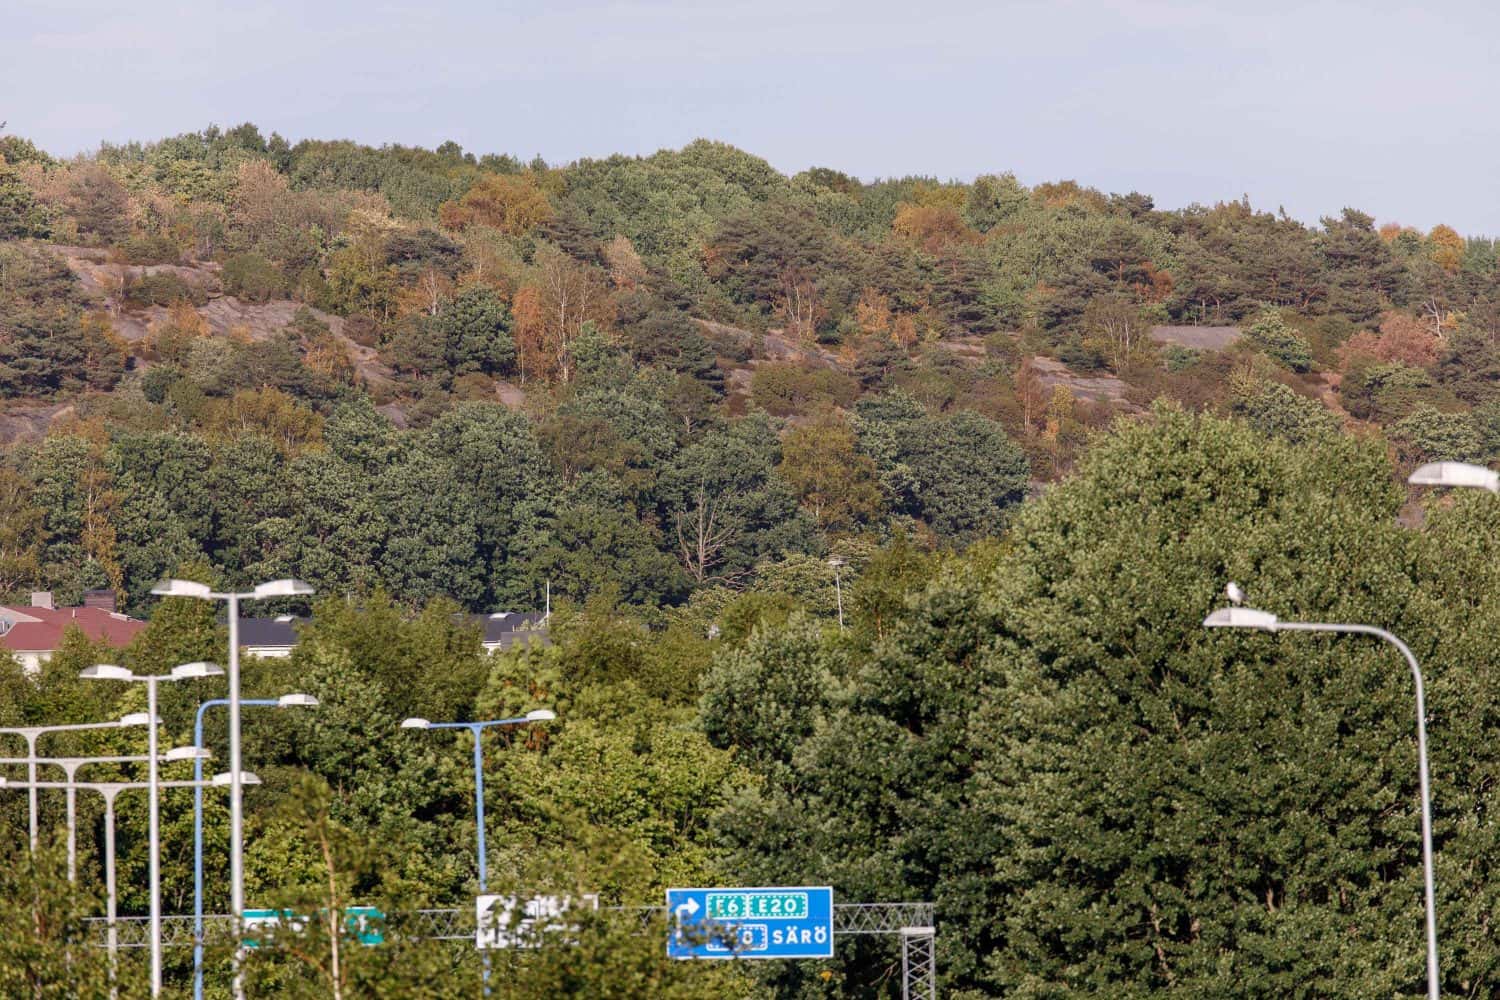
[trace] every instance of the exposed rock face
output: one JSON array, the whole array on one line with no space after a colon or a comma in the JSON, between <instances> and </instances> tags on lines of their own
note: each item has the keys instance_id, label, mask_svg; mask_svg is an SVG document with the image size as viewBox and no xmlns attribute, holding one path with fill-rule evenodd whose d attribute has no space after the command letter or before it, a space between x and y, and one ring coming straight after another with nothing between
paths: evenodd
<instances>
[{"instance_id":1,"label":"exposed rock face","mask_svg":"<svg viewBox=\"0 0 1500 1000\"><path fill-rule=\"evenodd\" d=\"M287 326L300 309L307 308L344 344L358 372L368 383L390 382L391 370L380 361L376 348L362 346L344 334L344 318L289 300L252 302L223 294L219 263L195 262L184 265L130 265L109 262L104 250L48 244L37 244L61 257L79 280L85 292L106 305L117 294L123 280L170 273L200 293L208 301L195 309L216 337L234 332L254 340L265 340ZM161 306L110 308L114 329L127 343L136 344L146 337L152 325L167 316L168 310Z\"/></svg>"},{"instance_id":2,"label":"exposed rock face","mask_svg":"<svg viewBox=\"0 0 1500 1000\"><path fill-rule=\"evenodd\" d=\"M1093 403L1103 403L1118 407L1122 410L1135 411L1140 409L1125 398L1130 385L1115 376L1085 376L1074 373L1062 362L1051 358L1037 357L1031 359L1030 366L1036 382L1049 389L1058 386L1066 387L1076 399Z\"/></svg>"},{"instance_id":3,"label":"exposed rock face","mask_svg":"<svg viewBox=\"0 0 1500 1000\"><path fill-rule=\"evenodd\" d=\"M1171 344L1195 350L1222 351L1241 338L1242 330L1237 326L1196 326L1162 325L1152 327L1149 332L1151 338L1160 343Z\"/></svg>"},{"instance_id":4,"label":"exposed rock face","mask_svg":"<svg viewBox=\"0 0 1500 1000\"><path fill-rule=\"evenodd\" d=\"M74 407L66 404L49 405L14 405L0 412L0 445L8 445L17 441L41 439L53 423L65 419L74 413Z\"/></svg>"}]
</instances>

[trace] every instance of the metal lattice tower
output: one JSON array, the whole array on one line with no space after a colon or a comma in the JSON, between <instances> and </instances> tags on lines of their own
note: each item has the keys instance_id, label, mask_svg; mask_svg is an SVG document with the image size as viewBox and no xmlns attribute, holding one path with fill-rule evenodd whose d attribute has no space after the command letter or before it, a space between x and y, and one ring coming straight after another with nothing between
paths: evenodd
<instances>
[{"instance_id":1,"label":"metal lattice tower","mask_svg":"<svg viewBox=\"0 0 1500 1000\"><path fill-rule=\"evenodd\" d=\"M902 944L903 1000L936 1000L935 926L929 925L903 927L900 932Z\"/></svg>"}]
</instances>

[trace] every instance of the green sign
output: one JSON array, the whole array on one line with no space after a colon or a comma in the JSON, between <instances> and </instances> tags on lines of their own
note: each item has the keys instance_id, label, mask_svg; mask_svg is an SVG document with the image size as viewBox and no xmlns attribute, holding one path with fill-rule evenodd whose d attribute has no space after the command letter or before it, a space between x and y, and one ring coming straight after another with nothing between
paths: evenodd
<instances>
[{"instance_id":1,"label":"green sign","mask_svg":"<svg viewBox=\"0 0 1500 1000\"><path fill-rule=\"evenodd\" d=\"M353 936L363 945L370 946L379 945L384 942L383 927L385 916L376 906L351 906L344 909L344 923L347 932Z\"/></svg>"},{"instance_id":2,"label":"green sign","mask_svg":"<svg viewBox=\"0 0 1500 1000\"><path fill-rule=\"evenodd\" d=\"M283 928L294 933L300 932L305 927L306 918L289 910L261 909L246 909L242 917L242 926L245 936L242 941L242 946L247 949L254 949L261 946L260 936L267 933L274 934ZM256 936L250 937L253 932Z\"/></svg>"},{"instance_id":3,"label":"green sign","mask_svg":"<svg viewBox=\"0 0 1500 1000\"><path fill-rule=\"evenodd\" d=\"M706 918L710 920L725 920L736 919L805 920L808 916L808 894L804 892L720 892L708 892L706 899Z\"/></svg>"},{"instance_id":4,"label":"green sign","mask_svg":"<svg viewBox=\"0 0 1500 1000\"><path fill-rule=\"evenodd\" d=\"M246 909L243 914L242 923L244 934L241 945L247 949L260 948L263 935L286 931L299 934L306 926L309 918L290 910L260 909ZM350 906L343 910L345 933L367 946L381 945L384 941L383 926L385 915L378 908L371 906Z\"/></svg>"}]
</instances>

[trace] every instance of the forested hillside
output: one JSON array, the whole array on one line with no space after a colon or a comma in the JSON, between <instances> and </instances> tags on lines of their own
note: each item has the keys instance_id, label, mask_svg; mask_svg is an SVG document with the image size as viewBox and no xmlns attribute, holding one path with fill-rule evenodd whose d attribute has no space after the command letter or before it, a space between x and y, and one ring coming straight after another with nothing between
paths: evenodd
<instances>
[{"instance_id":1,"label":"forested hillside","mask_svg":"<svg viewBox=\"0 0 1500 1000\"><path fill-rule=\"evenodd\" d=\"M1492 240L1384 225L1351 208L1311 226L1237 202L1159 212L1148 197L986 175L967 185L920 178L864 182L829 169L789 176L721 143L561 166L463 152L268 138L247 124L58 160L17 137L0 137L0 600L51 589L60 605L107 586L149 622L125 650L92 645L75 629L35 675L0 658L0 726L107 720L145 707L140 687L78 678L105 658L145 674L223 656L226 632L212 604L148 594L164 574L229 585L296 575L318 588L313 602L257 604L256 613L310 613L288 658L246 661L245 696L315 695L318 707L246 714L248 900L323 915L355 900L391 915L387 946L335 951L321 928L245 959L250 996L476 996L479 953L412 923L421 909L473 907L477 851L469 736L401 728L401 719L510 719L545 706L556 720L486 736L489 889L598 895L606 907L659 906L667 886L831 884L839 902L932 902L943 997L1370 997L1422 992L1422 899L1410 678L1386 649L1354 639L1211 633L1200 626L1231 578L1271 613L1391 626L1428 669L1444 990L1495 996L1496 749L1497 515L1493 497L1442 498L1413 519L1402 474L1419 459L1500 459L1500 273ZM903 995L897 939L842 934L829 961L668 962L661 927L630 911L585 916L535 950L492 954L494 997L891 998ZM42 851L28 853L26 799L11 787L0 807L0 995L111 996L98 937L102 803L81 796L80 882L64 879L61 794L42 795ZM534 608L552 595L548 643L484 653L467 611ZM191 908L190 796L178 788L164 798L166 911ZM138 800L120 809L121 912L144 910L146 815ZM207 910L227 910L227 816L216 790L207 804ZM195 705L225 688L204 680L162 686L166 746L190 741ZM141 731L114 728L48 737L49 753L141 752ZM211 948L206 996L229 996L231 948ZM186 995L189 949L168 949L168 995ZM120 996L145 995L140 951L121 962ZM223 760L219 715L205 740Z\"/></svg>"},{"instance_id":2,"label":"forested hillside","mask_svg":"<svg viewBox=\"0 0 1500 1000\"><path fill-rule=\"evenodd\" d=\"M1500 450L1500 279L1494 242L1440 226L1424 234L1348 208L1312 227L1239 201L1160 212L1144 194L1108 195L1064 181L1027 188L1005 174L961 184L917 177L867 182L824 168L786 177L752 155L718 143L560 166L439 149L285 140L245 124L57 160L17 136L0 137L0 392L5 400L0 592L114 586L140 611L151 580L203 555L227 576L299 575L328 591L384 589L413 606L441 594L474 609L538 604L545 590L580 600L605 590L627 603L666 607L745 585L897 531L929 546L958 546L997 531L1028 486L1065 473L1089 430L1160 397L1245 416L1257 426L1300 440L1345 427L1384 434L1402 458L1483 458ZM1153 340L1152 326L1233 327L1219 352Z\"/></svg>"}]
</instances>

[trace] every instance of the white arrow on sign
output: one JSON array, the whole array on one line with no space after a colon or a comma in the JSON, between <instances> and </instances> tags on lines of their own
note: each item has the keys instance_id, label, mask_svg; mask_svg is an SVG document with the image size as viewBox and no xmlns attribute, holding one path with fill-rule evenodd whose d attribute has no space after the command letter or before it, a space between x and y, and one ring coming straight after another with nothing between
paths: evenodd
<instances>
[{"instance_id":1,"label":"white arrow on sign","mask_svg":"<svg viewBox=\"0 0 1500 1000\"><path fill-rule=\"evenodd\" d=\"M695 898L690 897L686 902L677 906L674 911L677 928L677 935L680 940L684 938L682 931L684 910L690 921L700 908Z\"/></svg>"}]
</instances>

